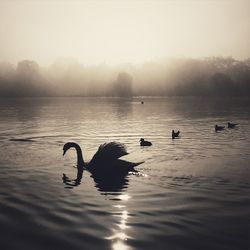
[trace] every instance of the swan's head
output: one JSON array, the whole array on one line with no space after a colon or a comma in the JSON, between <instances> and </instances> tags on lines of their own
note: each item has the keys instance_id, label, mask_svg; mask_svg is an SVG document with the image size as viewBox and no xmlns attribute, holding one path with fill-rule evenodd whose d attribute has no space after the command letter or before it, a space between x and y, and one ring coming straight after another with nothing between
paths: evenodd
<instances>
[{"instance_id":1,"label":"swan's head","mask_svg":"<svg viewBox=\"0 0 250 250\"><path fill-rule=\"evenodd\" d=\"M142 138L141 137L140 142L144 142L144 138Z\"/></svg>"},{"instance_id":2,"label":"swan's head","mask_svg":"<svg viewBox=\"0 0 250 250\"><path fill-rule=\"evenodd\" d=\"M63 155L65 155L69 148L70 149L72 147L76 147L77 145L78 144L71 142L66 143L63 147Z\"/></svg>"}]
</instances>

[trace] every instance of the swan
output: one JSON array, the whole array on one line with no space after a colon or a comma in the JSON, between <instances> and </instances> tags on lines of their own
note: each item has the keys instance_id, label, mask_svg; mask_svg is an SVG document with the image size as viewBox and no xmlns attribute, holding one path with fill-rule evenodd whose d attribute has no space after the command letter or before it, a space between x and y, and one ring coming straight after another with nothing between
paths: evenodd
<instances>
[{"instance_id":1,"label":"swan","mask_svg":"<svg viewBox=\"0 0 250 250\"><path fill-rule=\"evenodd\" d=\"M219 131L224 130L225 126L220 126L216 124L215 126L215 130L216 132Z\"/></svg>"},{"instance_id":2,"label":"swan","mask_svg":"<svg viewBox=\"0 0 250 250\"><path fill-rule=\"evenodd\" d=\"M236 128L234 127L239 124L235 123L232 123L228 122L228 128Z\"/></svg>"},{"instance_id":3,"label":"swan","mask_svg":"<svg viewBox=\"0 0 250 250\"><path fill-rule=\"evenodd\" d=\"M150 146L153 144L150 142L143 139L145 138L141 138L140 141L140 146Z\"/></svg>"},{"instance_id":4,"label":"swan","mask_svg":"<svg viewBox=\"0 0 250 250\"><path fill-rule=\"evenodd\" d=\"M118 158L128 154L125 145L118 142L114 142L106 143L100 145L97 151L89 163L86 163L83 159L82 151L80 146L76 143L72 142L67 142L63 147L63 154L64 156L69 148L75 148L77 155L77 166L78 170L83 171L83 169L86 169L93 174L108 174L113 173L126 174L131 171L135 171L134 168L135 167L143 163L144 162L139 162L135 163L126 161Z\"/></svg>"},{"instance_id":5,"label":"swan","mask_svg":"<svg viewBox=\"0 0 250 250\"><path fill-rule=\"evenodd\" d=\"M172 130L172 139L176 139L174 138L179 137L180 131L174 132L176 131Z\"/></svg>"}]
</instances>

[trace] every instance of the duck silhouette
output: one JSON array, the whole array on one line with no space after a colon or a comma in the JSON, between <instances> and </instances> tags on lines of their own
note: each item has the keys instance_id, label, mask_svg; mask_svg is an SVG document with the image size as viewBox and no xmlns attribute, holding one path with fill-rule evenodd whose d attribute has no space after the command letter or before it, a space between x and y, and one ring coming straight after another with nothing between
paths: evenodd
<instances>
[{"instance_id":1,"label":"duck silhouette","mask_svg":"<svg viewBox=\"0 0 250 250\"><path fill-rule=\"evenodd\" d=\"M216 124L215 127L215 132L219 131L224 130L225 126L220 126Z\"/></svg>"},{"instance_id":2,"label":"duck silhouette","mask_svg":"<svg viewBox=\"0 0 250 250\"><path fill-rule=\"evenodd\" d=\"M125 145L118 142L113 142L101 144L93 157L90 162L84 162L81 147L77 143L71 142L67 142L63 147L63 156L71 148L75 148L77 155L77 168L80 172L81 170L86 169L93 174L103 176L114 174L117 175L125 175L131 171L137 171L133 168L136 167L144 162L139 162L135 163L123 160L118 158L128 154Z\"/></svg>"},{"instance_id":3,"label":"duck silhouette","mask_svg":"<svg viewBox=\"0 0 250 250\"><path fill-rule=\"evenodd\" d=\"M236 123L232 123L228 122L227 125L228 123L228 128L234 128L239 124Z\"/></svg>"},{"instance_id":4,"label":"duck silhouette","mask_svg":"<svg viewBox=\"0 0 250 250\"><path fill-rule=\"evenodd\" d=\"M141 138L140 141L140 146L152 146L152 143L148 141L144 140L144 138Z\"/></svg>"},{"instance_id":5,"label":"duck silhouette","mask_svg":"<svg viewBox=\"0 0 250 250\"><path fill-rule=\"evenodd\" d=\"M174 132L176 131L172 130L172 139L176 139L174 138L179 137L180 131Z\"/></svg>"}]
</instances>

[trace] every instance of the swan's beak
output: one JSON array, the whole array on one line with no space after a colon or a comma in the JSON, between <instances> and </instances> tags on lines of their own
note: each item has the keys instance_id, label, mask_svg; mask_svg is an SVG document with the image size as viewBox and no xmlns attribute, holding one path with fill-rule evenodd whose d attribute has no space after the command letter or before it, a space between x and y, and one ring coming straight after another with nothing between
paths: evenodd
<instances>
[{"instance_id":1,"label":"swan's beak","mask_svg":"<svg viewBox=\"0 0 250 250\"><path fill-rule=\"evenodd\" d=\"M67 150L63 150L63 157L65 155L66 151Z\"/></svg>"}]
</instances>

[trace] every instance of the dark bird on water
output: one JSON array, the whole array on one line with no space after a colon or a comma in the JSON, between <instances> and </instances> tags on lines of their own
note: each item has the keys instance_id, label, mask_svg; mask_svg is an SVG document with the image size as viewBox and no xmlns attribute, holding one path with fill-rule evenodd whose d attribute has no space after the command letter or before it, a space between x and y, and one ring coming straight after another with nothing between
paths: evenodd
<instances>
[{"instance_id":1,"label":"dark bird on water","mask_svg":"<svg viewBox=\"0 0 250 250\"><path fill-rule=\"evenodd\" d=\"M220 126L216 124L215 127L215 132L219 131L224 130L225 126Z\"/></svg>"},{"instance_id":2,"label":"dark bird on water","mask_svg":"<svg viewBox=\"0 0 250 250\"><path fill-rule=\"evenodd\" d=\"M235 123L232 123L228 122L228 128L234 128L239 124Z\"/></svg>"},{"instance_id":3,"label":"dark bird on water","mask_svg":"<svg viewBox=\"0 0 250 250\"><path fill-rule=\"evenodd\" d=\"M141 138L140 141L140 146L150 146L153 144L150 142L143 139L145 138Z\"/></svg>"},{"instance_id":4,"label":"dark bird on water","mask_svg":"<svg viewBox=\"0 0 250 250\"><path fill-rule=\"evenodd\" d=\"M180 131L174 132L176 131L172 130L172 139L176 139L174 138L179 137Z\"/></svg>"},{"instance_id":5,"label":"dark bird on water","mask_svg":"<svg viewBox=\"0 0 250 250\"><path fill-rule=\"evenodd\" d=\"M77 166L78 170L86 169L93 174L108 174L113 173L126 174L131 171L135 171L134 168L135 167L143 163L144 162L139 162L135 163L123 160L118 158L128 154L125 145L120 143L116 142L105 143L99 146L98 150L93 157L90 162L86 163L83 159L82 151L80 146L76 143L72 142L69 142L64 145L63 150L63 156L67 151L67 150L71 148L75 148L77 155Z\"/></svg>"}]
</instances>

